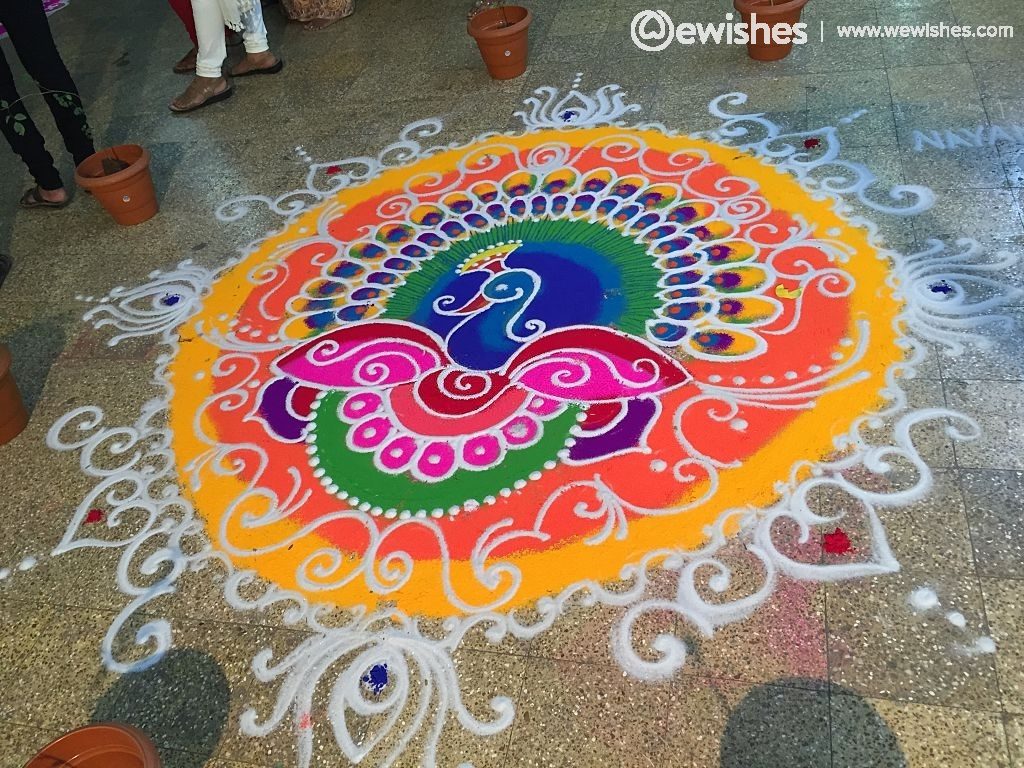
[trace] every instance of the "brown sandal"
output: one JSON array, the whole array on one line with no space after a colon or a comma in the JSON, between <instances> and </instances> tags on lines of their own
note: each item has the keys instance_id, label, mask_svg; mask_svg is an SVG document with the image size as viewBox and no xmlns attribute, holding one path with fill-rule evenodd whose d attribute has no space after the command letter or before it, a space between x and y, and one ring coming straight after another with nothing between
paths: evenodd
<instances>
[{"instance_id":1,"label":"brown sandal","mask_svg":"<svg viewBox=\"0 0 1024 768\"><path fill-rule=\"evenodd\" d=\"M195 72L198 54L197 49L193 48L173 66L173 72L177 74L187 74Z\"/></svg>"},{"instance_id":2,"label":"brown sandal","mask_svg":"<svg viewBox=\"0 0 1024 768\"><path fill-rule=\"evenodd\" d=\"M233 94L233 88L225 78L204 78L196 77L184 92L168 106L171 111L177 113L185 113L197 110L214 103L228 99ZM218 92L215 89L222 80L226 85L225 90Z\"/></svg>"},{"instance_id":3,"label":"brown sandal","mask_svg":"<svg viewBox=\"0 0 1024 768\"><path fill-rule=\"evenodd\" d=\"M69 194L63 201L57 202L49 201L43 198L40 193L40 188L37 186L31 188L25 192L20 201L20 206L25 209L49 208L56 209L61 209L70 204L71 199Z\"/></svg>"},{"instance_id":4,"label":"brown sandal","mask_svg":"<svg viewBox=\"0 0 1024 768\"><path fill-rule=\"evenodd\" d=\"M267 67L252 69L240 72L231 71L232 77L243 77L259 75L272 75L277 74L282 71L284 64L284 60L278 59L275 63Z\"/></svg>"}]
</instances>

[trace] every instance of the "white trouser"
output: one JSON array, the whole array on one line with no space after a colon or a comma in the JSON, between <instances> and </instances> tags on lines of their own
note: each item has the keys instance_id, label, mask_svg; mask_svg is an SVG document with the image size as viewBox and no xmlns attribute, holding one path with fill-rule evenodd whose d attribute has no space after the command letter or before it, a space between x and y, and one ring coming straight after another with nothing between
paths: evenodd
<instances>
[{"instance_id":1,"label":"white trouser","mask_svg":"<svg viewBox=\"0 0 1024 768\"><path fill-rule=\"evenodd\" d=\"M220 8L219 0L191 0L197 33L198 49L196 75L202 77L221 77L223 64L227 54L225 38L224 18ZM269 50L266 28L264 22L260 0L254 0L252 9L242 18L245 26L242 34L246 53L259 53Z\"/></svg>"}]
</instances>

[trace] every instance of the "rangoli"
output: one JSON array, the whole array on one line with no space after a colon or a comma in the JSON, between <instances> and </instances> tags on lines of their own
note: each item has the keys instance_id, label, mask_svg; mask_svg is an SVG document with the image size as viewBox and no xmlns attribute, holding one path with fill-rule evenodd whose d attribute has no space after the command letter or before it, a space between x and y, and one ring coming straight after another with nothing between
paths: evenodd
<instances>
[{"instance_id":1,"label":"rangoli","mask_svg":"<svg viewBox=\"0 0 1024 768\"><path fill-rule=\"evenodd\" d=\"M972 299L974 289L999 289L987 275L1010 262L982 260L976 244L952 255L937 241L919 255L896 254L854 209L910 216L931 205L927 189L904 186L878 202L868 169L840 159L836 128L787 135L761 115L729 114L746 99L733 93L711 103L721 128L687 137L657 124L624 125L638 109L613 85L587 95L576 84L566 93L542 87L527 102L520 133L489 134L465 145L424 146L441 122L416 122L378 156L310 164L306 189L274 199L251 197L227 203L218 215L235 220L259 203L284 217L284 227L214 272L187 262L138 289L117 289L86 315L122 338L154 334L165 348L156 374L163 392L130 428L104 428L99 408L78 409L53 427L51 446L83 451L82 467L99 478L56 552L87 546L125 546L121 586L133 599L107 635L107 664L123 671L153 662L172 642L169 622L149 623L139 637L158 646L143 662L118 662L112 642L132 612L173 588L183 570L226 569L226 597L239 611L288 604L285 621L315 632L283 659L256 656L256 677L281 687L274 711L247 713L241 727L256 737L292 721L304 767L313 759L313 694L320 683L330 686L332 731L346 756L359 762L377 745L358 743L350 718L385 712L395 746L379 763L390 766L417 731L427 732L423 765L433 765L441 727L450 715L477 734L496 734L512 722L513 701L499 696L488 721L465 710L451 654L469 630L481 627L489 640L535 637L553 625L572 599L624 608L612 645L625 670L644 679L671 676L686 662L686 644L670 633L654 640L655 659L635 652L631 627L646 610L670 610L704 633L748 615L770 594L778 574L829 581L897 570L876 509L917 499L929 489L932 475L910 440L911 427L929 419L950 419L954 438L976 433L974 422L950 411L909 411L901 386L923 357L925 340L957 353L984 313L1006 296ZM801 542L831 532L846 515L862 520L862 537L838 559L801 560L775 540L780 521L794 527ZM729 541L742 541L763 572L760 587L740 599L721 602L706 597L729 586ZM132 514L146 513L141 529L115 541L90 537L81 524L98 499L118 508L105 522L115 532ZM909 462L918 478L897 492L854 483L851 468L882 474L893 459ZM858 509L817 509L810 498L822 488L843 492ZM649 590L654 572L675 579L674 598ZM320 622L329 608L349 612L341 627ZM259 598L242 594L256 582L265 585ZM887 443L872 442L889 423Z\"/></svg>"}]
</instances>

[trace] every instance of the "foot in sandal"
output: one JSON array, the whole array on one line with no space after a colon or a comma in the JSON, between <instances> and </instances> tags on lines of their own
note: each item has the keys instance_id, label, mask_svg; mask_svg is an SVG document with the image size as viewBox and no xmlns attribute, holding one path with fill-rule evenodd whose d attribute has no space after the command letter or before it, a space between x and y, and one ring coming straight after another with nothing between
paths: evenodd
<instances>
[{"instance_id":1,"label":"foot in sandal","mask_svg":"<svg viewBox=\"0 0 1024 768\"><path fill-rule=\"evenodd\" d=\"M196 76L183 93L169 104L171 111L180 113L189 112L228 98L232 92L232 87L224 77L204 77Z\"/></svg>"},{"instance_id":2,"label":"foot in sandal","mask_svg":"<svg viewBox=\"0 0 1024 768\"><path fill-rule=\"evenodd\" d=\"M231 68L230 73L232 77L242 77L260 74L275 74L280 71L284 63L269 50L264 52L254 53L247 53L243 59Z\"/></svg>"},{"instance_id":3,"label":"foot in sandal","mask_svg":"<svg viewBox=\"0 0 1024 768\"><path fill-rule=\"evenodd\" d=\"M26 191L20 201L20 206L27 209L42 208L64 208L70 203L70 197L66 189L62 187L55 190L46 190L37 185Z\"/></svg>"},{"instance_id":4,"label":"foot in sandal","mask_svg":"<svg viewBox=\"0 0 1024 768\"><path fill-rule=\"evenodd\" d=\"M192 48L189 52L182 57L173 67L173 71L178 74L186 74L194 72L196 68L197 58L197 48Z\"/></svg>"}]
</instances>

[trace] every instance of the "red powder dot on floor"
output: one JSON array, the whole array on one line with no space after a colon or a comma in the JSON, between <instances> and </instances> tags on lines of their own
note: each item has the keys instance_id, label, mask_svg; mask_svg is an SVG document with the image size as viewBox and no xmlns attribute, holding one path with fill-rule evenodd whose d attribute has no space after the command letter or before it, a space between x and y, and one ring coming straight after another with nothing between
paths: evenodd
<instances>
[{"instance_id":1,"label":"red powder dot on floor","mask_svg":"<svg viewBox=\"0 0 1024 768\"><path fill-rule=\"evenodd\" d=\"M101 522L104 518L104 510L94 508L88 511L85 517L85 523L91 524Z\"/></svg>"},{"instance_id":2,"label":"red powder dot on floor","mask_svg":"<svg viewBox=\"0 0 1024 768\"><path fill-rule=\"evenodd\" d=\"M819 139L815 138L809 138L804 141L804 145L806 149L813 149L818 147L821 143Z\"/></svg>"},{"instance_id":3,"label":"red powder dot on floor","mask_svg":"<svg viewBox=\"0 0 1024 768\"><path fill-rule=\"evenodd\" d=\"M824 534L822 545L825 552L831 554L844 554L853 551L850 538L842 529L836 528L834 532Z\"/></svg>"}]
</instances>

